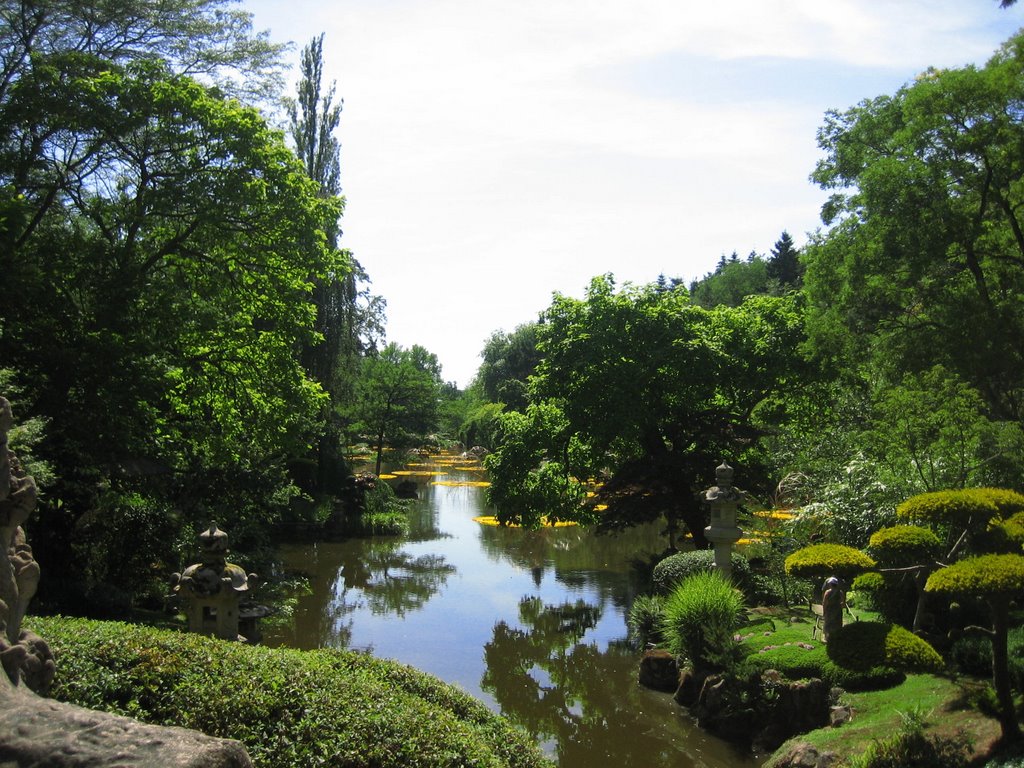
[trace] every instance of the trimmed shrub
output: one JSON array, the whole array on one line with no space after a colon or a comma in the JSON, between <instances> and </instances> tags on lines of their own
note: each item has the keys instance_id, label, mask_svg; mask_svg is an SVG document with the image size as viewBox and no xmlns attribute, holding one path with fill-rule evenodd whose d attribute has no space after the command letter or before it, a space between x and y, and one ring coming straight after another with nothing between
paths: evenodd
<instances>
[{"instance_id":1,"label":"trimmed shrub","mask_svg":"<svg viewBox=\"0 0 1024 768\"><path fill-rule=\"evenodd\" d=\"M786 557L785 571L793 576L808 577L834 575L848 581L858 574L876 567L875 561L860 550L844 545L829 543L811 545L801 549Z\"/></svg>"},{"instance_id":2,"label":"trimmed shrub","mask_svg":"<svg viewBox=\"0 0 1024 768\"><path fill-rule=\"evenodd\" d=\"M696 573L711 571L714 565L714 550L696 550L673 554L657 563L652 572L652 581L655 589L659 594L666 595L686 578ZM748 560L741 554L733 552L731 557L733 581L746 595L751 583L751 571Z\"/></svg>"},{"instance_id":3,"label":"trimmed shrub","mask_svg":"<svg viewBox=\"0 0 1024 768\"><path fill-rule=\"evenodd\" d=\"M417 670L365 654L331 650L302 651L251 646L199 636L125 624L74 619L33 617L28 624L48 641L57 659L57 674L52 695L59 700L132 717L149 723L190 727L212 736L239 739L257 766L285 767L318 765L433 768L437 766L487 766L491 768L537 768L550 765L528 737L468 695Z\"/></svg>"},{"instance_id":4,"label":"trimmed shrub","mask_svg":"<svg viewBox=\"0 0 1024 768\"><path fill-rule=\"evenodd\" d=\"M703 571L686 577L665 599L662 632L669 650L675 654L684 657L698 670L726 669L732 666L739 651L733 637L741 621L743 602L741 594L716 571Z\"/></svg>"},{"instance_id":5,"label":"trimmed shrub","mask_svg":"<svg viewBox=\"0 0 1024 768\"><path fill-rule=\"evenodd\" d=\"M816 646L812 649L793 644L786 644L751 654L743 660L739 673L740 677L755 674L760 674L773 668L790 681L815 677L823 678L822 670L828 659L824 646Z\"/></svg>"},{"instance_id":6,"label":"trimmed shrub","mask_svg":"<svg viewBox=\"0 0 1024 768\"><path fill-rule=\"evenodd\" d=\"M868 548L874 557L889 566L900 567L915 565L933 560L939 551L941 544L934 532L929 529L912 525L900 525L880 529L870 536Z\"/></svg>"},{"instance_id":7,"label":"trimmed shrub","mask_svg":"<svg viewBox=\"0 0 1024 768\"><path fill-rule=\"evenodd\" d=\"M929 577L925 589L930 592L963 593L984 596L1004 595L1011 596L1019 594L1024 588L1024 556L1013 554L992 554L965 559L932 573Z\"/></svg>"},{"instance_id":8,"label":"trimmed shrub","mask_svg":"<svg viewBox=\"0 0 1024 768\"><path fill-rule=\"evenodd\" d=\"M662 627L664 619L662 597L655 595L640 595L634 599L627 617L627 622L632 638L642 645L650 643L658 645L664 642Z\"/></svg>"},{"instance_id":9,"label":"trimmed shrub","mask_svg":"<svg viewBox=\"0 0 1024 768\"><path fill-rule=\"evenodd\" d=\"M972 520L978 523L995 517L1006 518L1024 510L1024 495L1011 490L994 488L973 488L932 492L916 495L901 503L897 508L897 516L906 519L924 521L938 521L963 525Z\"/></svg>"},{"instance_id":10,"label":"trimmed shrub","mask_svg":"<svg viewBox=\"0 0 1024 768\"><path fill-rule=\"evenodd\" d=\"M841 667L852 670L865 670L877 665L922 672L937 672L943 668L942 658L930 644L899 625L879 622L855 622L843 626L830 640L827 646L828 656L831 661Z\"/></svg>"}]
</instances>

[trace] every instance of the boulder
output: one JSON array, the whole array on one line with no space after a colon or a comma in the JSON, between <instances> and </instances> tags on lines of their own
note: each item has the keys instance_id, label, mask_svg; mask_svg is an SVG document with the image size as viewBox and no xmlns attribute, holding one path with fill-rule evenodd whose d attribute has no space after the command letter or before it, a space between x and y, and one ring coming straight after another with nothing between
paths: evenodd
<instances>
[{"instance_id":1,"label":"boulder","mask_svg":"<svg viewBox=\"0 0 1024 768\"><path fill-rule=\"evenodd\" d=\"M677 660L670 652L660 649L646 650L641 659L638 680L641 685L656 690L668 692L675 692L679 686L680 676Z\"/></svg>"}]
</instances>

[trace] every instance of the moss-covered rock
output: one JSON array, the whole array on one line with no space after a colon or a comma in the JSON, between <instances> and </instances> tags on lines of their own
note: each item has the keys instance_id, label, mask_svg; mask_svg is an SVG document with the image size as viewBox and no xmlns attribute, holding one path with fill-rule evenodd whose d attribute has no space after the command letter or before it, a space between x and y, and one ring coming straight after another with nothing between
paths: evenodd
<instances>
[{"instance_id":1,"label":"moss-covered rock","mask_svg":"<svg viewBox=\"0 0 1024 768\"><path fill-rule=\"evenodd\" d=\"M823 543L809 546L799 550L788 556L785 561L785 571L793 576L806 577L833 575L846 579L852 579L856 574L876 568L876 562L862 551L848 546L830 543Z\"/></svg>"}]
</instances>

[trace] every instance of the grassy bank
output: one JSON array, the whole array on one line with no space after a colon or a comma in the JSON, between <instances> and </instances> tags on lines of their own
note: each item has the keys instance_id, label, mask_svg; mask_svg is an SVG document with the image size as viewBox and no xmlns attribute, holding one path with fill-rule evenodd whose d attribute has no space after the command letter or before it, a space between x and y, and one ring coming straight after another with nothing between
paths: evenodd
<instances>
[{"instance_id":1,"label":"grassy bank","mask_svg":"<svg viewBox=\"0 0 1024 768\"><path fill-rule=\"evenodd\" d=\"M550 765L528 737L467 694L409 667L353 652L322 650L308 652L248 646L135 625L53 617L33 617L25 623L49 642L56 656L58 672L52 695L59 700L130 716L149 723L189 727L210 735L241 740L257 766L313 766L422 767L539 768Z\"/></svg>"}]
</instances>

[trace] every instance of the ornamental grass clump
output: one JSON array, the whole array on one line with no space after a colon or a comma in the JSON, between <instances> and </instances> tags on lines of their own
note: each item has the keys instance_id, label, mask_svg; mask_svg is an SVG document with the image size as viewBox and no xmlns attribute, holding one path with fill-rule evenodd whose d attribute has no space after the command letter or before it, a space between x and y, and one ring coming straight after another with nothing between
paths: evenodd
<instances>
[{"instance_id":1,"label":"ornamental grass clump","mask_svg":"<svg viewBox=\"0 0 1024 768\"><path fill-rule=\"evenodd\" d=\"M740 624L744 607L742 594L717 571L703 571L688 576L671 591L664 601L662 633L671 652L686 659L696 671L716 671L730 668L737 659L739 649L733 637Z\"/></svg>"}]
</instances>

